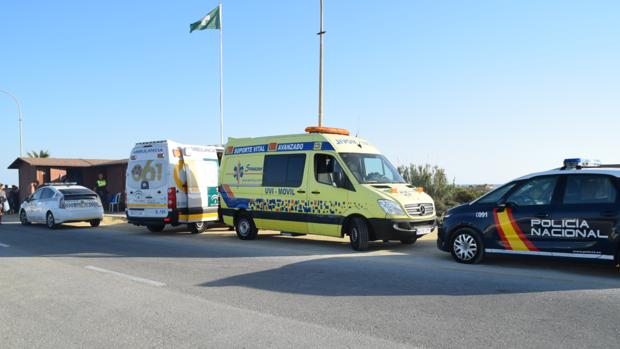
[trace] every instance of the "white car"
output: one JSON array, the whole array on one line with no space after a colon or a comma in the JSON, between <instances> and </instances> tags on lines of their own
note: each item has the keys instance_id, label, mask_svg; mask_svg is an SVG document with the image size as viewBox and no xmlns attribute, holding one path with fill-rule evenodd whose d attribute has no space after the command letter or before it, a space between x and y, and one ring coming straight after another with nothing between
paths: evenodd
<instances>
[{"instance_id":1,"label":"white car","mask_svg":"<svg viewBox=\"0 0 620 349\"><path fill-rule=\"evenodd\" d=\"M59 224L69 222L88 221L93 228L99 226L104 214L102 204L100 199L96 193L82 186L64 183L62 184L48 184L38 189L20 205L20 220L21 224L26 225L33 223L41 223L46 224L48 228L53 229Z\"/></svg>"}]
</instances>

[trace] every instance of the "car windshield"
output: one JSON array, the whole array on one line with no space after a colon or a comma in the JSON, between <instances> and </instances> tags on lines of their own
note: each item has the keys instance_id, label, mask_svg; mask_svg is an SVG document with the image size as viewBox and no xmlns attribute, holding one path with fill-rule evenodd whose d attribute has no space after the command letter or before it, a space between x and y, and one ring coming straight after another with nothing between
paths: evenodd
<instances>
[{"instance_id":1,"label":"car windshield","mask_svg":"<svg viewBox=\"0 0 620 349\"><path fill-rule=\"evenodd\" d=\"M359 183L363 184L378 183L405 183L405 182L393 165L381 154L347 153L339 153L348 168L355 177Z\"/></svg>"}]
</instances>

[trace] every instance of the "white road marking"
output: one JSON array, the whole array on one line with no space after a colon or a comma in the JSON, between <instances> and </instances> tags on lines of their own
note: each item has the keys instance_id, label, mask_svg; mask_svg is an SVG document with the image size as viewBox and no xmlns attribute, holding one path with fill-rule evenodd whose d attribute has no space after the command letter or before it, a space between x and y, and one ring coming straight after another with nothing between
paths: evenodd
<instances>
[{"instance_id":1,"label":"white road marking","mask_svg":"<svg viewBox=\"0 0 620 349\"><path fill-rule=\"evenodd\" d=\"M0 243L0 247L4 247L7 248L11 246L3 243Z\"/></svg>"},{"instance_id":2,"label":"white road marking","mask_svg":"<svg viewBox=\"0 0 620 349\"><path fill-rule=\"evenodd\" d=\"M109 274L121 277L130 280L158 287L166 286L166 284L161 282L156 281L139 277L126 274L89 265L84 267L85 268L91 270Z\"/></svg>"}]
</instances>

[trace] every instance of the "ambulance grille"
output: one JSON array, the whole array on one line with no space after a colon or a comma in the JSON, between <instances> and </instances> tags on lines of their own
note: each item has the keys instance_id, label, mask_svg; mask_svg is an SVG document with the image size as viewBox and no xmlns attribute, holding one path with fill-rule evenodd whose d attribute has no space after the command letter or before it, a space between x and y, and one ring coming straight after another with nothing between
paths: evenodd
<instances>
[{"instance_id":1,"label":"ambulance grille","mask_svg":"<svg viewBox=\"0 0 620 349\"><path fill-rule=\"evenodd\" d=\"M405 205L405 208L407 212L410 216L423 216L432 215L434 212L434 208L432 203L422 203L420 204L411 204Z\"/></svg>"}]
</instances>

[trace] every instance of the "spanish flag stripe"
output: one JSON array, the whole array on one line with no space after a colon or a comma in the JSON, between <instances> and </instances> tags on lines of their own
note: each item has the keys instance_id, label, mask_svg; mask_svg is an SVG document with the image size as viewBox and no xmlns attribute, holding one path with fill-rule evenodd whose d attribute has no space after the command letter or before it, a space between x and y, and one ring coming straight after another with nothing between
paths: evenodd
<instances>
[{"instance_id":1,"label":"spanish flag stripe","mask_svg":"<svg viewBox=\"0 0 620 349\"><path fill-rule=\"evenodd\" d=\"M507 209L508 216L510 220L514 230L518 235L519 237L527 247L529 250L534 251L538 251L538 248L535 246L533 244L525 235L518 225L512 214L512 210L511 209Z\"/></svg>"},{"instance_id":2,"label":"spanish flag stripe","mask_svg":"<svg viewBox=\"0 0 620 349\"><path fill-rule=\"evenodd\" d=\"M529 250L525 243L523 242L514 228L510 218L508 215L508 209L498 213L498 216L500 224L499 226L504 233L509 243L512 250L525 251Z\"/></svg>"},{"instance_id":3,"label":"spanish flag stripe","mask_svg":"<svg viewBox=\"0 0 620 349\"><path fill-rule=\"evenodd\" d=\"M504 247L507 249L511 249L511 247L506 238L505 234L502 229L500 224L497 210L494 210L494 219L497 230Z\"/></svg>"}]
</instances>

